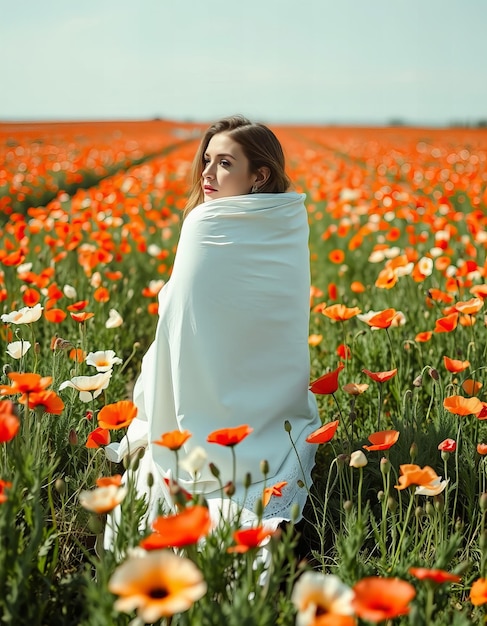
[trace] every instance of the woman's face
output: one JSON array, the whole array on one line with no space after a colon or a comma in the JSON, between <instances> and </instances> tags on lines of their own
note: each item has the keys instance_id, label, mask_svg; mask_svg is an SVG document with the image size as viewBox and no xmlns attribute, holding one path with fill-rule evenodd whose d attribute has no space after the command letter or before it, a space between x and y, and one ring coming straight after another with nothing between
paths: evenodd
<instances>
[{"instance_id":1,"label":"woman's face","mask_svg":"<svg viewBox=\"0 0 487 626\"><path fill-rule=\"evenodd\" d=\"M242 147L225 132L221 132L211 138L204 155L204 167L201 180L205 201L213 199L246 194L250 193L253 186L258 178L258 174L251 174L249 161L244 154Z\"/></svg>"}]
</instances>

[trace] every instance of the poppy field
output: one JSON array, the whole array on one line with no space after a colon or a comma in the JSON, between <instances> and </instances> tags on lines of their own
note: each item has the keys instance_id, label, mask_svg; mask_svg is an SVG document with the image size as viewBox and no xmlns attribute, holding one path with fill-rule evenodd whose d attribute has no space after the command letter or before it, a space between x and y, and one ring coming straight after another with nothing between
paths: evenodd
<instances>
[{"instance_id":1,"label":"poppy field","mask_svg":"<svg viewBox=\"0 0 487 626\"><path fill-rule=\"evenodd\" d=\"M159 291L169 278L180 231L190 169L202 126L164 121L149 122L61 124L0 124L0 376L0 621L5 624L113 626L152 624L347 626L367 624L462 625L485 623L487 596L487 402L485 376L487 353L487 130L477 129L275 127L296 190L307 194L312 282L310 294L310 389L316 394L323 426L307 439L317 452L312 485L299 481L309 495L304 520L272 533L262 525L244 529L234 514L213 529L204 501L195 501L174 482L169 485L176 507L144 526L145 500L136 497L131 472L141 460L138 453L122 464L107 460L105 446L122 438L136 412L131 393L143 356L154 336ZM245 425L208 434L207 456L185 455L184 446L192 433L164 432L156 443L172 450L181 465L196 475L202 463L211 463L211 446L227 446L238 468L238 443L253 432ZM119 505L123 513L111 551L103 547L108 514ZM260 519L271 498L279 498L287 484L267 484L256 511ZM231 497L234 476L219 476L223 498ZM292 441L293 433L288 421L282 425Z\"/></svg>"}]
</instances>

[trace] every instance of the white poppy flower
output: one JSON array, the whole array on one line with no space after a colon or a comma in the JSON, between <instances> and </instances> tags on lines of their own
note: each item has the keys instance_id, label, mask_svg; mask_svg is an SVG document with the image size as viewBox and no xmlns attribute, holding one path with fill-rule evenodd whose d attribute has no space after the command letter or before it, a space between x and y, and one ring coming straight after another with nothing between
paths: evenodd
<instances>
[{"instance_id":1,"label":"white poppy flower","mask_svg":"<svg viewBox=\"0 0 487 626\"><path fill-rule=\"evenodd\" d=\"M432 481L429 485L421 486L417 486L415 490L415 494L417 495L434 496L438 495L444 491L450 479L442 480L440 476Z\"/></svg>"},{"instance_id":2,"label":"white poppy flower","mask_svg":"<svg viewBox=\"0 0 487 626\"><path fill-rule=\"evenodd\" d=\"M119 313L114 309L110 309L109 313L109 317L105 324L105 327L109 329L116 328L122 325L123 323L123 319Z\"/></svg>"},{"instance_id":3,"label":"white poppy flower","mask_svg":"<svg viewBox=\"0 0 487 626\"><path fill-rule=\"evenodd\" d=\"M200 446L195 446L189 453L185 458L180 459L179 465L182 469L186 471L194 477L196 477L205 465L207 461L208 456L204 448Z\"/></svg>"},{"instance_id":4,"label":"white poppy flower","mask_svg":"<svg viewBox=\"0 0 487 626\"><path fill-rule=\"evenodd\" d=\"M122 359L116 356L116 353L112 350L103 351L91 352L86 356L85 362L89 365L95 366L98 372L105 372L112 369L113 365L122 363Z\"/></svg>"},{"instance_id":5,"label":"white poppy flower","mask_svg":"<svg viewBox=\"0 0 487 626\"><path fill-rule=\"evenodd\" d=\"M316 623L318 616L352 616L354 612L352 604L354 596L353 590L345 584L335 575L328 575L315 571L308 571L300 576L293 589L292 596L292 601L297 610L296 626L309 626Z\"/></svg>"},{"instance_id":6,"label":"white poppy flower","mask_svg":"<svg viewBox=\"0 0 487 626\"><path fill-rule=\"evenodd\" d=\"M77 297L77 293L76 289L72 286L68 284L65 284L63 288L63 292L66 297L70 299L76 299Z\"/></svg>"},{"instance_id":7,"label":"white poppy flower","mask_svg":"<svg viewBox=\"0 0 487 626\"><path fill-rule=\"evenodd\" d=\"M7 352L11 357L15 359L19 359L23 357L31 347L31 343L28 341L17 341L7 344Z\"/></svg>"},{"instance_id":8,"label":"white poppy flower","mask_svg":"<svg viewBox=\"0 0 487 626\"><path fill-rule=\"evenodd\" d=\"M127 493L127 488L114 485L103 486L92 490L85 490L80 492L79 499L81 506L90 511L100 514L106 513L112 510L123 501Z\"/></svg>"},{"instance_id":9,"label":"white poppy flower","mask_svg":"<svg viewBox=\"0 0 487 626\"><path fill-rule=\"evenodd\" d=\"M351 455L349 465L352 467L356 468L360 468L365 467L368 463L367 457L365 455L361 450L355 450Z\"/></svg>"},{"instance_id":10,"label":"white poppy flower","mask_svg":"<svg viewBox=\"0 0 487 626\"><path fill-rule=\"evenodd\" d=\"M42 315L43 307L39 304L37 304L33 307L23 307L17 311L13 311L8 314L2 314L1 319L4 323L23 324L31 323L37 321Z\"/></svg>"},{"instance_id":11,"label":"white poppy flower","mask_svg":"<svg viewBox=\"0 0 487 626\"><path fill-rule=\"evenodd\" d=\"M89 402L100 395L103 390L108 387L112 373L112 369L92 376L78 376L62 383L59 388L59 392L67 387L71 387L79 391L79 397L82 402Z\"/></svg>"}]
</instances>

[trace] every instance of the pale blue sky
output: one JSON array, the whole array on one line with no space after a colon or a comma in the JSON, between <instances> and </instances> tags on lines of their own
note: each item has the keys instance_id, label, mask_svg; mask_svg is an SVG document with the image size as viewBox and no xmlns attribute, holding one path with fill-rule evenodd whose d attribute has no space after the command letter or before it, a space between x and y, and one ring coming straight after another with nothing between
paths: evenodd
<instances>
[{"instance_id":1,"label":"pale blue sky","mask_svg":"<svg viewBox=\"0 0 487 626\"><path fill-rule=\"evenodd\" d=\"M243 0L62 0L0 1L0 53L1 63L0 119L145 119L159 116L167 119L209 121L238 111L255 120L274 122L347 123L381 124L395 117L413 123L442 125L453 121L472 122L487 118L487 0Z\"/></svg>"}]
</instances>

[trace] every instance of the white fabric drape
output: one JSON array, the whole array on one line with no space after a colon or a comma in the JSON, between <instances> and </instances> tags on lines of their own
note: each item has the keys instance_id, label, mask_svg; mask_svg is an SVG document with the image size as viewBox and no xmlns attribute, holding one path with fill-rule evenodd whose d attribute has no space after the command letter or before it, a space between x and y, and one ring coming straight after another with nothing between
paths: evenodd
<instances>
[{"instance_id":1,"label":"white fabric drape","mask_svg":"<svg viewBox=\"0 0 487 626\"><path fill-rule=\"evenodd\" d=\"M265 459L270 465L265 487L286 480L281 497L273 498L265 510L264 518L289 519L293 502L303 508L307 495L306 489L297 485L300 478L309 485L316 447L305 442L307 435L320 426L315 399L309 390L309 272L308 223L303 194L291 192L281 194L254 194L211 200L196 207L184 221L171 277L159 294L159 319L154 342L144 357L134 393L138 414L120 445L112 444L106 452L110 459L119 460L142 445L148 448L138 470L138 485L143 492L147 471L156 472L156 489L152 490L151 498L165 497L161 476L178 475L180 484L188 490L204 493L208 499L220 497L219 484L206 466L196 482L187 472L175 467L175 453L152 443L165 432L177 429L188 429L193 435L179 452L180 459L196 446L202 446L219 470L223 484L232 479L232 457L230 449L206 441L208 434L214 430L248 424L254 431L235 448L237 459L236 501L251 512L265 485L259 464ZM299 454L299 462L283 424L287 419L292 425L292 437ZM247 471L252 475L252 487L244 493L242 482Z\"/></svg>"}]
</instances>

